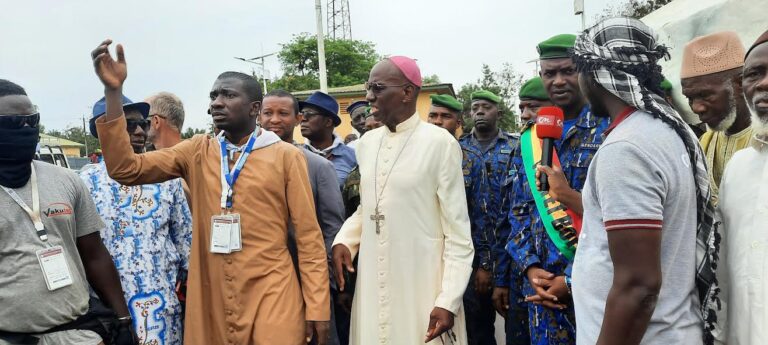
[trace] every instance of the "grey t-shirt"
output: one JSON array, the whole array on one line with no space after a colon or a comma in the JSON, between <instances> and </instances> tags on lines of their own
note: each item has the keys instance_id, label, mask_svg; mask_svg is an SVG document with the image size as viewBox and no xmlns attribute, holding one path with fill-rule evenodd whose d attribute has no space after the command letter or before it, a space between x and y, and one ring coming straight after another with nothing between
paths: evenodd
<instances>
[{"instance_id":1,"label":"grey t-shirt","mask_svg":"<svg viewBox=\"0 0 768 345\"><path fill-rule=\"evenodd\" d=\"M661 258L662 285L657 303L641 345L701 344L703 327L695 285L696 209L695 183L688 155L682 140L671 127L645 112L637 111L617 126L608 136L594 157L588 172L586 183L582 196L584 209L583 226L573 267L573 298L575 305L578 345L592 345L596 343L601 330L607 297L613 281L613 264L610 256L606 228L610 231L635 231L626 229L643 228L662 231Z\"/></svg>"},{"instance_id":2,"label":"grey t-shirt","mask_svg":"<svg viewBox=\"0 0 768 345\"><path fill-rule=\"evenodd\" d=\"M89 289L84 270L76 245L77 238L96 232L104 227L90 196L82 181L74 172L46 163L35 161L40 199L41 217L48 234L48 243L52 246L61 245L64 249L74 284L52 291L48 290L36 255L37 251L48 246L37 236L34 226L27 213L4 191L0 190L0 274L0 330L12 332L40 332L71 321L87 312L88 307ZM27 204L32 207L31 184L15 190Z\"/></svg>"}]
</instances>

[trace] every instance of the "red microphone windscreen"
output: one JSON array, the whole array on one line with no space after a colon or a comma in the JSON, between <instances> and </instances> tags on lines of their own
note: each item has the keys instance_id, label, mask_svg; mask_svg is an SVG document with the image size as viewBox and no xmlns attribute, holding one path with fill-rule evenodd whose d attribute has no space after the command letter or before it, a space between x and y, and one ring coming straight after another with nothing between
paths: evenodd
<instances>
[{"instance_id":1,"label":"red microphone windscreen","mask_svg":"<svg viewBox=\"0 0 768 345\"><path fill-rule=\"evenodd\" d=\"M536 130L538 138L542 139L545 138L560 139L563 132L563 127L564 115L561 108L552 106L541 107L538 112L536 120Z\"/></svg>"}]
</instances>

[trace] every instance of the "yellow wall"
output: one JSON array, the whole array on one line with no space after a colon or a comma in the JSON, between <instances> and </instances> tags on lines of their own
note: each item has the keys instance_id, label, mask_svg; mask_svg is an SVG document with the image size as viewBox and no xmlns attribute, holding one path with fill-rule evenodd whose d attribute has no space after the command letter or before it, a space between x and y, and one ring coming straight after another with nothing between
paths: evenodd
<instances>
[{"instance_id":1,"label":"yellow wall","mask_svg":"<svg viewBox=\"0 0 768 345\"><path fill-rule=\"evenodd\" d=\"M79 147L62 147L62 150L65 156L70 157L79 157L81 156Z\"/></svg>"},{"instance_id":2,"label":"yellow wall","mask_svg":"<svg viewBox=\"0 0 768 345\"><path fill-rule=\"evenodd\" d=\"M341 97L336 97L340 107L340 113L341 123L335 130L336 134L340 136L342 140L349 134L355 132L351 125L350 115L346 111L347 106L356 101L364 100L364 97L354 97L356 98L340 96ZM421 118L426 121L431 104L430 95L438 93L434 91L421 91L417 100L417 110ZM301 135L299 125L294 130L293 136L295 141L299 143L303 143L304 139Z\"/></svg>"}]
</instances>

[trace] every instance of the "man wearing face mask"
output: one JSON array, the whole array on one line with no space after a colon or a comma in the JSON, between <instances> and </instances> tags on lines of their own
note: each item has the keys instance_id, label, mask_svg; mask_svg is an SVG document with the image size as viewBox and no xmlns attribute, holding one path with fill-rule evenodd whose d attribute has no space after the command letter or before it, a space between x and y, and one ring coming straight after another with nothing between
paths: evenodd
<instances>
[{"instance_id":1,"label":"man wearing face mask","mask_svg":"<svg viewBox=\"0 0 768 345\"><path fill-rule=\"evenodd\" d=\"M182 307L175 291L179 271L187 271L189 266L188 260L192 234L192 219L180 178L160 183L129 186L120 184L109 177L105 163L101 162L83 170L79 175L90 191L98 212L107 225L102 231L102 240L109 251L119 272L126 300L134 318L133 322L141 343L182 344L183 316ZM143 153L147 137L149 104L144 102L134 103L123 95L123 110L126 115L127 131L134 153ZM103 97L93 107L93 116L90 121L92 135L98 138L94 122L106 112L106 103Z\"/></svg>"},{"instance_id":2,"label":"man wearing face mask","mask_svg":"<svg viewBox=\"0 0 768 345\"><path fill-rule=\"evenodd\" d=\"M467 197L475 256L473 263L473 273L464 296L464 305L467 316L467 332L469 344L474 345L496 344L494 337L495 312L492 302L494 253L492 249L495 242L494 232L500 218L509 211L502 209L502 199L506 192L505 182L510 166L512 150L517 145L518 137L498 129L498 123L503 114L499 108L501 98L489 91L479 90L471 94L471 118L474 122L474 128L458 140L463 152L463 164L464 184Z\"/></svg>"},{"instance_id":3,"label":"man wearing face mask","mask_svg":"<svg viewBox=\"0 0 768 345\"><path fill-rule=\"evenodd\" d=\"M0 206L3 211L0 215L0 302L0 344L34 344L47 345L60 344L95 345L103 342L98 329L104 330L98 322L87 314L89 307L89 285L116 314L120 328L116 344L135 344L130 322L131 316L124 300L117 271L108 252L102 243L99 232L104 226L82 181L71 171L33 159L39 136L39 115L23 88L9 81L0 79Z\"/></svg>"},{"instance_id":4,"label":"man wearing face mask","mask_svg":"<svg viewBox=\"0 0 768 345\"><path fill-rule=\"evenodd\" d=\"M717 201L718 189L725 166L735 152L748 146L752 136L750 113L744 98L741 84L745 50L736 32L720 32L696 38L687 44L683 52L681 75L682 93L687 97L691 108L707 126L708 130L699 140L705 153L713 189L712 195Z\"/></svg>"}]
</instances>

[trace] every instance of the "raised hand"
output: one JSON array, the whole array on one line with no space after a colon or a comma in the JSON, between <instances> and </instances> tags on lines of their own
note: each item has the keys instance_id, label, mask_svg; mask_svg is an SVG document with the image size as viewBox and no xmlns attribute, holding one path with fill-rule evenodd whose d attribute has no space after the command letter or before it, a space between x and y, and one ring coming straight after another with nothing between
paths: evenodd
<instances>
[{"instance_id":1,"label":"raised hand","mask_svg":"<svg viewBox=\"0 0 768 345\"><path fill-rule=\"evenodd\" d=\"M106 89L114 90L122 88L123 84L127 77L127 67L123 47L119 43L116 47L117 60L113 59L108 49L112 41L108 39L100 44L97 48L92 51L91 55L95 70L97 75Z\"/></svg>"}]
</instances>

